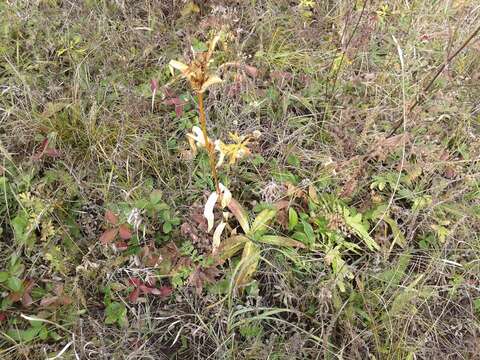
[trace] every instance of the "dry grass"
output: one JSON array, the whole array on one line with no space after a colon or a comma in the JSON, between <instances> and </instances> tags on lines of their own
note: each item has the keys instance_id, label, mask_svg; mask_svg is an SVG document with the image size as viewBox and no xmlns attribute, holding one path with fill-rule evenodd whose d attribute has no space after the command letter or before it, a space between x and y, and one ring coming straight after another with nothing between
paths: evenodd
<instances>
[{"instance_id":1,"label":"dry grass","mask_svg":"<svg viewBox=\"0 0 480 360\"><path fill-rule=\"evenodd\" d=\"M31 307L6 304L8 285L0 283L2 303L0 326L0 358L28 359L53 357L63 350L65 359L436 359L475 359L480 352L480 102L480 41L477 35L448 65L427 92L423 91L441 64L474 32L480 18L480 8L474 0L456 1L333 1L327 2L291 1L210 2L189 15L181 15L186 2L89 0L84 2L48 0L40 1L8 1L0 4L0 165L0 174L9 184L0 183L0 268L8 271L13 253L18 255L25 267L22 278L34 278L37 294ZM222 266L217 286L207 286L199 297L185 279L169 298L145 297L145 302L130 304L125 283L130 277L157 276L154 268L140 266L134 259L102 246L97 239L105 228L104 209L132 205L155 189L161 189L163 199L182 220L212 187L207 157L185 161L185 134L197 120L195 99L184 82L175 82L170 91L188 101L180 118L159 94L151 111L150 80L165 84L170 80L168 61L191 56L188 50L194 39L206 40L223 25L227 35L215 63L238 62L241 66L222 69L224 84L211 89L205 98L210 134L224 139L231 130L246 134L259 129L263 134L250 159L219 174L221 180L248 209L271 196L283 196L287 180L302 188L314 183L319 194L330 194L364 213L383 203L405 238L405 246L392 245L393 234L385 222L376 218L371 235L382 249L377 252L343 250L344 259L354 276L343 293L337 287L338 276L325 261L326 249L308 252L266 246L262 248L262 264L244 298L227 289L234 267ZM23 206L39 223L31 250L19 243L13 225ZM25 341L11 338L9 330L30 328L20 313L45 319L48 337ZM128 328L105 323L106 287L112 300L126 305ZM162 234L153 218L142 241L156 240L158 245L174 240L180 249L186 238L177 226L170 235ZM73 304L45 308L39 302L60 282ZM34 160L45 137L60 154ZM408 141L393 143L386 140L396 122L403 119L397 134L405 133ZM24 196L28 193L36 203L29 208ZM54 229L41 240L49 222ZM418 100L418 104L408 115L403 112ZM255 67L254 76L245 66Z\"/></svg>"}]
</instances>

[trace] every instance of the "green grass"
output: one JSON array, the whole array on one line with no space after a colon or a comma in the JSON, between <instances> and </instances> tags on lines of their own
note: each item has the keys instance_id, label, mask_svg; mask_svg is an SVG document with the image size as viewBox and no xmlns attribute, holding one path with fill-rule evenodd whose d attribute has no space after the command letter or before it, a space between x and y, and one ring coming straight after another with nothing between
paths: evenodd
<instances>
[{"instance_id":1,"label":"green grass","mask_svg":"<svg viewBox=\"0 0 480 360\"><path fill-rule=\"evenodd\" d=\"M44 0L35 2L11 1L0 6L0 239L0 359L44 359L62 353L64 358L165 359L394 359L475 358L480 350L480 171L479 36L474 37L425 92L438 67L477 29L480 10L475 1L293 1L208 2L197 8L186 2L90 0L83 2ZM168 65L170 59L189 61L191 45L209 39L222 28L224 35L214 57L213 69L228 61L241 64L222 68L223 83L210 88L205 97L210 137L226 141L230 132L246 135L258 130L263 134L251 147L252 154L235 165L220 168L219 177L254 220L263 209L277 206L278 212L268 224L268 235L282 235L304 243L305 249L261 243L261 235L247 234L258 247L258 264L242 290L235 288L249 263L236 254L220 265L210 257L212 233L207 233L202 219L203 205L214 186L204 151L191 160L186 135L198 121L196 98L184 80L173 82L166 94L162 86L173 80ZM186 102L180 117L166 100L178 97ZM237 226L237 234L244 233L231 216L221 242ZM110 246L101 245L107 230L117 233ZM132 236L123 245L119 232L124 224ZM160 82L152 109L151 79ZM118 220L105 220L107 210L117 214ZM399 119L401 125L393 137L388 135ZM216 209L216 222L223 217Z\"/></svg>"}]
</instances>

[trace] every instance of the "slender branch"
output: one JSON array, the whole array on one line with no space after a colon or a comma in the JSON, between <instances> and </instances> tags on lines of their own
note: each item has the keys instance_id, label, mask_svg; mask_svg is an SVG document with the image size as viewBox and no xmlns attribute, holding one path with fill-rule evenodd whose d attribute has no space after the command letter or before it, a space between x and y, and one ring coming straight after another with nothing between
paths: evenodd
<instances>
[{"instance_id":1,"label":"slender branch","mask_svg":"<svg viewBox=\"0 0 480 360\"><path fill-rule=\"evenodd\" d=\"M421 92L417 97L414 103L410 106L408 110L409 115L415 108L417 106L422 102L425 95L430 89L436 80L441 74L444 70L459 53L467 46L480 31L480 24L472 33L456 51L445 60L443 64L439 67L437 71L430 81ZM393 128L387 137L388 138L392 137L398 129L403 123L403 118L397 121L394 125Z\"/></svg>"},{"instance_id":2,"label":"slender branch","mask_svg":"<svg viewBox=\"0 0 480 360\"><path fill-rule=\"evenodd\" d=\"M217 173L216 168L216 160L215 156L214 147L210 141L208 137L205 112L203 98L203 93L197 92L198 99L199 105L199 116L201 128L203 135L205 139L205 146L207 150L211 169L211 173L215 184L215 188L218 195L220 195L220 191Z\"/></svg>"}]
</instances>

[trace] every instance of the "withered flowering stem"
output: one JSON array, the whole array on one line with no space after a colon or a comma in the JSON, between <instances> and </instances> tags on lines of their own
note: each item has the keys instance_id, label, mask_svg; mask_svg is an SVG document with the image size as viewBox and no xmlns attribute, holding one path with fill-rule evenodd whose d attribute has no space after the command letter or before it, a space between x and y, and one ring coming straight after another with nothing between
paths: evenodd
<instances>
[{"instance_id":1,"label":"withered flowering stem","mask_svg":"<svg viewBox=\"0 0 480 360\"><path fill-rule=\"evenodd\" d=\"M220 196L220 189L219 184L216 167L216 158L215 153L214 146L209 139L207 129L206 118L204 106L203 96L203 92L197 92L198 101L199 107L199 117L201 128L205 141L205 147L207 150L211 171L212 176L214 181L216 193Z\"/></svg>"}]
</instances>

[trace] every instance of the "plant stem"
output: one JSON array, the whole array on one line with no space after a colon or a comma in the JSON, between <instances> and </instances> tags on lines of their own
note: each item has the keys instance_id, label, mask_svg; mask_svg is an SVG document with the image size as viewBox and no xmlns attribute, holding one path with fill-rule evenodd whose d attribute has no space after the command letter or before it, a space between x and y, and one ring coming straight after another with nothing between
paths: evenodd
<instances>
[{"instance_id":1,"label":"plant stem","mask_svg":"<svg viewBox=\"0 0 480 360\"><path fill-rule=\"evenodd\" d=\"M197 92L198 99L199 105L199 115L201 128L203 135L205 139L205 146L208 153L211 170L211 174L213 178L215 184L215 188L218 195L220 195L220 191L217 173L216 168L216 159L213 144L209 140L207 130L206 119L204 107L203 97L203 93Z\"/></svg>"}]
</instances>

